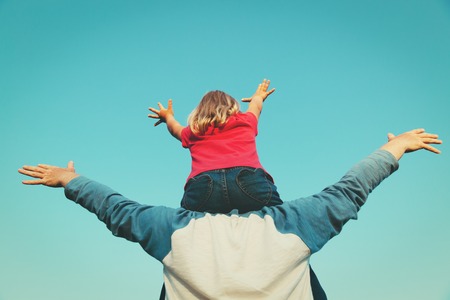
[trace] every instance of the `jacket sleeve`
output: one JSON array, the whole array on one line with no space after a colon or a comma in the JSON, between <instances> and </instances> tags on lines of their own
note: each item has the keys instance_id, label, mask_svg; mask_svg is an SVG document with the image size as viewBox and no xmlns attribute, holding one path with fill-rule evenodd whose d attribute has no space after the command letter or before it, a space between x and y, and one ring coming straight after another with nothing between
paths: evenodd
<instances>
[{"instance_id":1,"label":"jacket sleeve","mask_svg":"<svg viewBox=\"0 0 450 300\"><path fill-rule=\"evenodd\" d=\"M377 150L354 166L336 183L326 188L319 193L308 197L295 200L282 205L282 215L286 215L286 222L281 225L283 231L297 234L305 243L313 253L319 250L333 237L340 233L344 225L348 220L357 218L357 213L368 197L372 190L376 187L386 178L398 169L398 162L392 154L384 150Z\"/></svg>"},{"instance_id":2,"label":"jacket sleeve","mask_svg":"<svg viewBox=\"0 0 450 300\"><path fill-rule=\"evenodd\" d=\"M65 188L65 194L68 199L72 200L96 215L100 221L104 222L113 235L124 238L130 241L139 243L147 253L161 261L170 250L170 239L173 231L171 226L173 218L177 210L165 207L143 205L128 199L106 186L91 180L85 177L81 176L72 180Z\"/></svg>"}]
</instances>

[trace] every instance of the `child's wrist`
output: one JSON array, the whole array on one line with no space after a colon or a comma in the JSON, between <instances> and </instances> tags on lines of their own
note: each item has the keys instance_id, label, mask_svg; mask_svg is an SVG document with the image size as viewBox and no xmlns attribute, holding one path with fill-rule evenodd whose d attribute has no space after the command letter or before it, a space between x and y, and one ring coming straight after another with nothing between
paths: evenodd
<instances>
[{"instance_id":1,"label":"child's wrist","mask_svg":"<svg viewBox=\"0 0 450 300\"><path fill-rule=\"evenodd\" d=\"M256 95L252 97L252 101L264 101L264 98L260 95Z\"/></svg>"},{"instance_id":2,"label":"child's wrist","mask_svg":"<svg viewBox=\"0 0 450 300\"><path fill-rule=\"evenodd\" d=\"M163 115L159 117L163 120L166 120L171 119L169 118L174 116L168 113L166 113Z\"/></svg>"}]
</instances>

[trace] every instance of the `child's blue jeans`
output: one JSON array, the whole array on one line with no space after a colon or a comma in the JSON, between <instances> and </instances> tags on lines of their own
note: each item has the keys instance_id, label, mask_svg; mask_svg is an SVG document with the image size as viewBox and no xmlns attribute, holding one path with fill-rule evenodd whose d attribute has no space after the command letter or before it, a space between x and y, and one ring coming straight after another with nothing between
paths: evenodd
<instances>
[{"instance_id":1,"label":"child's blue jeans","mask_svg":"<svg viewBox=\"0 0 450 300\"><path fill-rule=\"evenodd\" d=\"M185 186L185 192L181 204L182 207L189 210L216 213L227 213L234 209L238 209L239 213L245 213L249 211L258 210L265 206L271 206L283 203L271 178L263 169L247 167L234 167L232 168L220 169L204 172L188 180Z\"/></svg>"}]
</instances>

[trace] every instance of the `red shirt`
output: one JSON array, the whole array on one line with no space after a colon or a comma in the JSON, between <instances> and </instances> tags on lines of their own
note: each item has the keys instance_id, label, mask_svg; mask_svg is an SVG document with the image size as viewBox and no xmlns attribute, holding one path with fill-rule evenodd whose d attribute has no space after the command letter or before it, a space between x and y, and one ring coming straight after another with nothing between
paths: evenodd
<instances>
[{"instance_id":1,"label":"red shirt","mask_svg":"<svg viewBox=\"0 0 450 300\"><path fill-rule=\"evenodd\" d=\"M253 113L248 112L246 113L239 113L229 117L226 123L219 127L210 126L204 135L195 135L188 126L183 129L181 134L182 146L189 149L192 157L192 168L187 180L203 172L211 170L241 166L246 166L256 168L262 168L256 150L256 140L258 120Z\"/></svg>"}]
</instances>

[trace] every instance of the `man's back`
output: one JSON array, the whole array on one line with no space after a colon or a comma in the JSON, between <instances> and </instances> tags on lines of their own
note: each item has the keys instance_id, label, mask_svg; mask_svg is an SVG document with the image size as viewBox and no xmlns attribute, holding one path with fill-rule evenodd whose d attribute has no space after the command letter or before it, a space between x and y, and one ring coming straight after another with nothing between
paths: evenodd
<instances>
[{"instance_id":1,"label":"man's back","mask_svg":"<svg viewBox=\"0 0 450 300\"><path fill-rule=\"evenodd\" d=\"M372 190L384 179L398 168L397 160L388 151L378 150L355 166L335 184L312 196L286 202L277 206L265 207L258 211L241 214L234 212L227 214L213 214L156 206L142 205L126 198L107 187L83 177L74 178L65 188L66 196L97 215L100 220L104 222L114 235L139 243L145 251L163 263L167 299L313 299L310 283L309 256L322 248L333 236L337 235L348 220L354 218Z\"/></svg>"}]
</instances>

